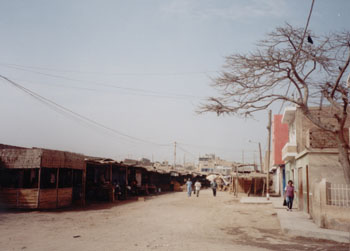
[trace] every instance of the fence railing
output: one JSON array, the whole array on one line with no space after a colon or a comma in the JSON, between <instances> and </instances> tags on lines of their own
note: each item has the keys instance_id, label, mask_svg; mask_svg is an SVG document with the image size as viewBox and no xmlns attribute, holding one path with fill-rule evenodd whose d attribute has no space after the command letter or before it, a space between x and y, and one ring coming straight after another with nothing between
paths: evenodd
<instances>
[{"instance_id":1,"label":"fence railing","mask_svg":"<svg viewBox=\"0 0 350 251\"><path fill-rule=\"evenodd\" d=\"M342 207L350 207L350 185L348 184L334 184L326 182L326 195L327 205L330 205Z\"/></svg>"}]
</instances>

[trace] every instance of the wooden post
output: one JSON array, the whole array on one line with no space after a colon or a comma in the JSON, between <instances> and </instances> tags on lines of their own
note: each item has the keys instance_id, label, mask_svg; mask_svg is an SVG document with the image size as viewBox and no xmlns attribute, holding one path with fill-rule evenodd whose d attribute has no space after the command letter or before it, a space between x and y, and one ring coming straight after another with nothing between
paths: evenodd
<instances>
[{"instance_id":1,"label":"wooden post","mask_svg":"<svg viewBox=\"0 0 350 251\"><path fill-rule=\"evenodd\" d=\"M266 196L269 201L269 171L270 163L271 145L271 119L272 113L270 109L269 111L269 123L267 128L269 132L268 137L268 154L267 167L266 172L267 170L266 178L267 176L266 187Z\"/></svg>"},{"instance_id":2,"label":"wooden post","mask_svg":"<svg viewBox=\"0 0 350 251\"><path fill-rule=\"evenodd\" d=\"M237 198L238 196L238 167L236 164L236 177L235 190L235 194Z\"/></svg>"},{"instance_id":3,"label":"wooden post","mask_svg":"<svg viewBox=\"0 0 350 251\"><path fill-rule=\"evenodd\" d=\"M306 181L307 197L307 213L310 213L309 202L309 176L308 165L306 165Z\"/></svg>"},{"instance_id":4,"label":"wooden post","mask_svg":"<svg viewBox=\"0 0 350 251\"><path fill-rule=\"evenodd\" d=\"M85 201L86 185L86 165L85 163L85 167L82 171L82 185L81 190L82 188L81 194L82 198L81 199L81 206L84 207L85 205Z\"/></svg>"},{"instance_id":5,"label":"wooden post","mask_svg":"<svg viewBox=\"0 0 350 251\"><path fill-rule=\"evenodd\" d=\"M41 179L41 166L39 167L38 176L38 188L37 203L37 208L41 207L40 206L40 195Z\"/></svg>"},{"instance_id":6,"label":"wooden post","mask_svg":"<svg viewBox=\"0 0 350 251\"><path fill-rule=\"evenodd\" d=\"M114 202L115 200L115 187L113 183L113 167L111 163L110 166L110 184L112 187L112 192L111 201Z\"/></svg>"},{"instance_id":7,"label":"wooden post","mask_svg":"<svg viewBox=\"0 0 350 251\"><path fill-rule=\"evenodd\" d=\"M74 169L70 169L71 171L71 180L72 194L72 199L71 203L73 204L74 200Z\"/></svg>"},{"instance_id":8,"label":"wooden post","mask_svg":"<svg viewBox=\"0 0 350 251\"><path fill-rule=\"evenodd\" d=\"M263 180L263 185L262 196L265 196L265 178L267 177L264 177Z\"/></svg>"},{"instance_id":9,"label":"wooden post","mask_svg":"<svg viewBox=\"0 0 350 251\"><path fill-rule=\"evenodd\" d=\"M259 148L260 162L260 170L262 174L263 172L263 163L262 158L261 145L259 141L258 146L259 144Z\"/></svg>"},{"instance_id":10,"label":"wooden post","mask_svg":"<svg viewBox=\"0 0 350 251\"><path fill-rule=\"evenodd\" d=\"M256 180L258 179L254 178L253 177L254 181L254 195L256 195L256 182L257 184Z\"/></svg>"},{"instance_id":11,"label":"wooden post","mask_svg":"<svg viewBox=\"0 0 350 251\"><path fill-rule=\"evenodd\" d=\"M112 185L113 181L113 175L112 168L112 164L110 164L110 182Z\"/></svg>"},{"instance_id":12,"label":"wooden post","mask_svg":"<svg viewBox=\"0 0 350 251\"><path fill-rule=\"evenodd\" d=\"M58 190L59 176L59 174L60 168L57 168L56 175L57 175L56 178L56 208L58 208L59 201Z\"/></svg>"},{"instance_id":13,"label":"wooden post","mask_svg":"<svg viewBox=\"0 0 350 251\"><path fill-rule=\"evenodd\" d=\"M125 170L125 197L127 200L128 195L127 197L128 188L127 190L128 182L128 168L126 165Z\"/></svg>"},{"instance_id":14,"label":"wooden post","mask_svg":"<svg viewBox=\"0 0 350 251\"><path fill-rule=\"evenodd\" d=\"M71 183L72 189L73 191L74 177L74 169L71 169Z\"/></svg>"},{"instance_id":15,"label":"wooden post","mask_svg":"<svg viewBox=\"0 0 350 251\"><path fill-rule=\"evenodd\" d=\"M16 191L16 208L20 207L19 206L19 188L17 188Z\"/></svg>"}]
</instances>

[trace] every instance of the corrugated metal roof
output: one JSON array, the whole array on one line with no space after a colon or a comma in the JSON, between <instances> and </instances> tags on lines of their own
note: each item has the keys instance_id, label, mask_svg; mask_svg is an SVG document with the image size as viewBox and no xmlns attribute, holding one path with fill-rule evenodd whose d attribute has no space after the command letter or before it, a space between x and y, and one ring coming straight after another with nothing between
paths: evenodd
<instances>
[{"instance_id":1,"label":"corrugated metal roof","mask_svg":"<svg viewBox=\"0 0 350 251\"><path fill-rule=\"evenodd\" d=\"M30 149L0 149L0 159L3 167L8 168L24 169L41 168L39 167L48 168L64 168L81 169L85 169L84 159L83 155L73 153L54 150L36 148Z\"/></svg>"}]
</instances>

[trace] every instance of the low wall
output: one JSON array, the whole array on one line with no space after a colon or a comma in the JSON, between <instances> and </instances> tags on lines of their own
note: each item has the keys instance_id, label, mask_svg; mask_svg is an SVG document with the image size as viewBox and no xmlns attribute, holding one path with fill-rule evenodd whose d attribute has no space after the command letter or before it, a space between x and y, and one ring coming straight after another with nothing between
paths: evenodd
<instances>
[{"instance_id":1,"label":"low wall","mask_svg":"<svg viewBox=\"0 0 350 251\"><path fill-rule=\"evenodd\" d=\"M310 213L313 219L317 225L323 228L339 230L344 231L350 231L350 207L343 207L337 206L327 205L327 183L325 179L322 179L322 181L314 184L312 194L311 200L312 200Z\"/></svg>"},{"instance_id":2,"label":"low wall","mask_svg":"<svg viewBox=\"0 0 350 251\"><path fill-rule=\"evenodd\" d=\"M38 207L38 190L37 188L31 189L32 188L25 189L7 188L3 188L1 189L0 190L0 207L3 208L27 208L34 209Z\"/></svg>"},{"instance_id":3,"label":"low wall","mask_svg":"<svg viewBox=\"0 0 350 251\"><path fill-rule=\"evenodd\" d=\"M72 205L73 193L71 186L70 188L59 188L58 191L58 206L59 208L63 207L67 207L71 205Z\"/></svg>"},{"instance_id":4,"label":"low wall","mask_svg":"<svg viewBox=\"0 0 350 251\"><path fill-rule=\"evenodd\" d=\"M57 190L55 189L40 189L39 204L39 208L42 209L49 209L56 208L57 200Z\"/></svg>"},{"instance_id":5,"label":"low wall","mask_svg":"<svg viewBox=\"0 0 350 251\"><path fill-rule=\"evenodd\" d=\"M324 221L325 225L326 228L340 230L350 232L350 208L334 206L329 205L325 205L324 209L325 215Z\"/></svg>"},{"instance_id":6,"label":"low wall","mask_svg":"<svg viewBox=\"0 0 350 251\"><path fill-rule=\"evenodd\" d=\"M40 191L39 208L42 209L49 209L65 207L70 206L72 203L72 188L70 187L71 188L67 188L49 189L41 189Z\"/></svg>"}]
</instances>

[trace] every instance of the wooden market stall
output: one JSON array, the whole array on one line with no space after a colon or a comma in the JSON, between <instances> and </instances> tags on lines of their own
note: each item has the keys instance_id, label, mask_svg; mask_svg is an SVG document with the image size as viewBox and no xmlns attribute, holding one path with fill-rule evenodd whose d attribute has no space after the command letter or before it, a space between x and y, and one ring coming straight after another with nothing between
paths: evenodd
<instances>
[{"instance_id":1,"label":"wooden market stall","mask_svg":"<svg viewBox=\"0 0 350 251\"><path fill-rule=\"evenodd\" d=\"M126 176L125 170L120 170L118 162L111 159L97 158L89 157L85 159L86 163L86 199L90 201L110 201L112 202L116 199L120 199L120 195L119 197L115 195L115 190L117 183L120 188L122 183L125 190L125 174ZM119 179L124 181L124 182L119 182ZM120 177L123 176L123 179Z\"/></svg>"},{"instance_id":2,"label":"wooden market stall","mask_svg":"<svg viewBox=\"0 0 350 251\"><path fill-rule=\"evenodd\" d=\"M86 169L83 155L68 152L35 148L21 148L17 149L0 149L0 207L5 208L16 208L47 209L60 208L69 206L76 202L81 205L85 205L85 181Z\"/></svg>"}]
</instances>

